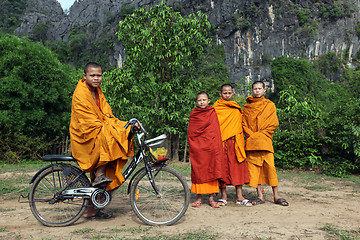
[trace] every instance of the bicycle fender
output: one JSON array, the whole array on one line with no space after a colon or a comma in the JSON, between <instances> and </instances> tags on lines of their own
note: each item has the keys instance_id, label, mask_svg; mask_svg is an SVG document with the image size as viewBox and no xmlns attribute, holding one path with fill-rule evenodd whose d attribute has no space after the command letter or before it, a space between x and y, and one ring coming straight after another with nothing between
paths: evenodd
<instances>
[{"instance_id":1,"label":"bicycle fender","mask_svg":"<svg viewBox=\"0 0 360 240\"><path fill-rule=\"evenodd\" d=\"M145 167L143 167L135 173L132 177L128 185L128 186L127 194L131 193L130 192L131 185L136 176L140 174L139 173L145 170Z\"/></svg>"},{"instance_id":2,"label":"bicycle fender","mask_svg":"<svg viewBox=\"0 0 360 240\"><path fill-rule=\"evenodd\" d=\"M32 184L39 175L47 169L55 166L61 165L65 166L69 165L72 166L74 166L69 164L63 163L58 163L54 164L51 164L46 166L41 169L34 175L29 183L30 184Z\"/></svg>"}]
</instances>

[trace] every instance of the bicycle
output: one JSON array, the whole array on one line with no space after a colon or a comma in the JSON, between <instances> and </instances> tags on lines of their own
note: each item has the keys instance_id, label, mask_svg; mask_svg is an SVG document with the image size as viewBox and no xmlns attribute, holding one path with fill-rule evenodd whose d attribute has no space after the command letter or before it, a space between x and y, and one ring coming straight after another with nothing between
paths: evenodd
<instances>
[{"instance_id":1,"label":"bicycle","mask_svg":"<svg viewBox=\"0 0 360 240\"><path fill-rule=\"evenodd\" d=\"M142 140L147 133L140 122L134 118L126 124L125 128L138 123L142 133L136 133L137 143L139 148L133 159L123 173L126 182L142 160L145 165L133 175L128 186L127 194L130 194L130 200L131 206L137 217L145 223L149 225L172 225L182 218L186 212L190 201L190 190L184 178L180 173L166 165L167 156L166 152L167 142L165 134L149 140ZM111 194L103 188L92 187L88 178L83 170L76 166L65 162L70 161L77 161L72 156L64 155L45 155L42 160L52 162L37 172L32 178L30 182L32 185L28 196L28 200L30 207L32 213L39 222L46 226L57 227L67 226L76 222L83 214L90 201L96 208L101 209L107 206L111 200ZM163 153L156 156L158 150Z\"/></svg>"}]
</instances>

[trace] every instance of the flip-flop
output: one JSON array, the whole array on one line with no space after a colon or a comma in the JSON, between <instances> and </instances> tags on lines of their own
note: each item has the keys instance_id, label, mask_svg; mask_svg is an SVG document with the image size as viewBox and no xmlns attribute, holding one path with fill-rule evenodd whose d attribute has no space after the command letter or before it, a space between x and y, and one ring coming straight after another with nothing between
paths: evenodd
<instances>
[{"instance_id":1,"label":"flip-flop","mask_svg":"<svg viewBox=\"0 0 360 240\"><path fill-rule=\"evenodd\" d=\"M86 217L84 217L88 220L97 219L108 219L112 217L112 214L104 212L99 210L94 216Z\"/></svg>"},{"instance_id":2,"label":"flip-flop","mask_svg":"<svg viewBox=\"0 0 360 240\"><path fill-rule=\"evenodd\" d=\"M227 200L223 199L218 199L218 202L219 206L226 206L227 204Z\"/></svg>"},{"instance_id":3,"label":"flip-flop","mask_svg":"<svg viewBox=\"0 0 360 240\"><path fill-rule=\"evenodd\" d=\"M209 205L213 208L220 208L220 206L218 202L212 201L213 202L209 202Z\"/></svg>"},{"instance_id":4,"label":"flip-flop","mask_svg":"<svg viewBox=\"0 0 360 240\"><path fill-rule=\"evenodd\" d=\"M110 184L113 180L111 178L107 177L103 174L103 175L98 176L95 178L93 183L92 184L93 187L105 187Z\"/></svg>"},{"instance_id":5,"label":"flip-flop","mask_svg":"<svg viewBox=\"0 0 360 240\"><path fill-rule=\"evenodd\" d=\"M264 204L265 202L266 201L259 199L261 198L256 198L256 199L252 201L252 205Z\"/></svg>"},{"instance_id":6,"label":"flip-flop","mask_svg":"<svg viewBox=\"0 0 360 240\"><path fill-rule=\"evenodd\" d=\"M284 198L280 198L278 199L273 203L283 206L288 206L289 204Z\"/></svg>"},{"instance_id":7,"label":"flip-flop","mask_svg":"<svg viewBox=\"0 0 360 240\"><path fill-rule=\"evenodd\" d=\"M236 204L248 207L252 206L252 203L247 199L245 199L241 201L236 201Z\"/></svg>"},{"instance_id":8,"label":"flip-flop","mask_svg":"<svg viewBox=\"0 0 360 240\"><path fill-rule=\"evenodd\" d=\"M200 207L202 204L202 202L197 201L193 203L192 206L193 207Z\"/></svg>"}]
</instances>

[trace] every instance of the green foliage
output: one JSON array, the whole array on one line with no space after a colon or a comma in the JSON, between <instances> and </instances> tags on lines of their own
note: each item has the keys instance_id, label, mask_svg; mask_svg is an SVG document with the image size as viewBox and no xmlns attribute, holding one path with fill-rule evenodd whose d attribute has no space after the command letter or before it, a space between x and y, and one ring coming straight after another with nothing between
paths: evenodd
<instances>
[{"instance_id":1,"label":"green foliage","mask_svg":"<svg viewBox=\"0 0 360 240\"><path fill-rule=\"evenodd\" d=\"M21 22L21 17L25 11L26 7L27 0L2 0L0 3L0 31L7 33L12 33L16 28L20 26Z\"/></svg>"},{"instance_id":2,"label":"green foliage","mask_svg":"<svg viewBox=\"0 0 360 240\"><path fill-rule=\"evenodd\" d=\"M276 94L272 96L277 102L280 125L274 136L275 155L279 166L286 168L302 167L309 168L317 168L328 174L336 176L342 176L352 173L359 173L360 169L359 165L360 141L359 135L360 127L360 101L358 97L360 93L359 85L360 77L358 70L352 69L345 69L345 75L341 82L333 83L326 79L324 75L330 76L343 70L341 61L333 52L320 57L314 64L303 60L281 57L275 59L272 64L272 72L277 90Z\"/></svg>"},{"instance_id":3,"label":"green foliage","mask_svg":"<svg viewBox=\"0 0 360 240\"><path fill-rule=\"evenodd\" d=\"M321 5L319 9L319 16L323 18L328 18L332 20L336 20L341 18L350 17L352 16L352 14L356 8L357 7L353 4L343 1L338 0L340 1L332 1L324 3L321 3Z\"/></svg>"},{"instance_id":4,"label":"green foliage","mask_svg":"<svg viewBox=\"0 0 360 240\"><path fill-rule=\"evenodd\" d=\"M314 66L316 70L320 72L325 76L328 78L337 73L342 69L342 62L340 58L333 52L328 52L328 53L321 56L314 62Z\"/></svg>"},{"instance_id":5,"label":"green foliage","mask_svg":"<svg viewBox=\"0 0 360 240\"><path fill-rule=\"evenodd\" d=\"M32 32L31 37L30 39L34 41L38 41L44 43L47 39L48 23L37 23L34 27L34 28Z\"/></svg>"},{"instance_id":6,"label":"green foliage","mask_svg":"<svg viewBox=\"0 0 360 240\"><path fill-rule=\"evenodd\" d=\"M358 23L355 28L356 33L359 39L360 37L360 23Z\"/></svg>"},{"instance_id":7,"label":"green foliage","mask_svg":"<svg viewBox=\"0 0 360 240\"><path fill-rule=\"evenodd\" d=\"M208 47L205 53L205 55L199 66L197 67L197 71L194 72L196 80L201 84L200 91L204 91L208 93L212 103L214 103L219 97L220 88L222 84L229 83L229 76L228 69L225 65L225 51L223 45L213 45ZM196 105L195 100L196 96L194 96L193 106L194 108Z\"/></svg>"},{"instance_id":8,"label":"green foliage","mask_svg":"<svg viewBox=\"0 0 360 240\"><path fill-rule=\"evenodd\" d=\"M120 16L122 17L126 17L128 15L132 14L134 11L134 6L128 3L126 3L123 5L122 6L120 10Z\"/></svg>"},{"instance_id":9,"label":"green foliage","mask_svg":"<svg viewBox=\"0 0 360 240\"><path fill-rule=\"evenodd\" d=\"M141 8L135 10L133 14L129 15L118 24L120 28L117 34L125 47L127 57L122 69L117 69L106 74L105 88L107 93L109 102L113 105L114 111L123 118L136 117L149 124L149 131L154 132L165 132L177 134L186 128L189 114L195 95L200 88L200 84L194 80L195 63L201 59L204 49L208 42L206 35L211 27L205 16L199 12L191 15L187 18L183 18L179 13L162 3L148 10Z\"/></svg>"},{"instance_id":10,"label":"green foliage","mask_svg":"<svg viewBox=\"0 0 360 240\"><path fill-rule=\"evenodd\" d=\"M360 150L359 146L360 138L359 134L360 122L360 99L358 98L349 98L336 104L324 117L324 129L326 133L326 143L325 141L326 148L325 155L327 162L324 167L333 175L340 176L346 174L359 172L360 168Z\"/></svg>"},{"instance_id":11,"label":"green foliage","mask_svg":"<svg viewBox=\"0 0 360 240\"><path fill-rule=\"evenodd\" d=\"M296 92L291 86L288 90L281 91L279 100L277 113L280 124L274 135L274 139L275 157L277 166L288 169L299 168L312 168L318 166L320 163L321 156L320 147L320 137L318 136L317 129L319 129L319 123L321 111L309 100L299 101L295 98Z\"/></svg>"},{"instance_id":12,"label":"green foliage","mask_svg":"<svg viewBox=\"0 0 360 240\"><path fill-rule=\"evenodd\" d=\"M302 26L306 23L307 23L307 22L309 18L309 10L307 9L299 9L297 12L298 17L299 25Z\"/></svg>"},{"instance_id":13,"label":"green foliage","mask_svg":"<svg viewBox=\"0 0 360 240\"><path fill-rule=\"evenodd\" d=\"M1 82L0 91L0 108L1 154L11 155L15 148L33 148L28 151L37 151L34 148L35 144L26 145L24 137L28 138L30 142L36 143L40 139L48 142L67 132L67 127L70 115L70 97L75 85L71 80L75 73L74 69L60 63L52 52L46 48L40 43L34 43L26 39L20 39L14 36L6 35L0 35L0 78ZM24 146L16 146L16 140L18 140ZM14 142L8 141L14 138ZM23 156L21 152L19 157Z\"/></svg>"}]
</instances>

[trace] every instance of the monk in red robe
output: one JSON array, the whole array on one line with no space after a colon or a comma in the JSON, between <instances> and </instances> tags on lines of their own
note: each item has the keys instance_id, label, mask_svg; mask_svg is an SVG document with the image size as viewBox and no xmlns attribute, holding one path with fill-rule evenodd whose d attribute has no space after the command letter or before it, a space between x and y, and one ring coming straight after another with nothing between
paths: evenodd
<instances>
[{"instance_id":1,"label":"monk in red robe","mask_svg":"<svg viewBox=\"0 0 360 240\"><path fill-rule=\"evenodd\" d=\"M202 194L209 194L209 205L214 208L219 208L219 204L214 199L214 193L219 193L219 179L222 179L223 175L223 169L225 158L223 150L218 119L215 111L213 107L209 106L210 100L208 95L206 92L202 92L197 95L197 107L191 112L189 122L188 130L189 152L191 164L191 182L192 180L191 192L196 193L197 195L197 199L192 205L192 207L198 207L202 205Z\"/></svg>"},{"instance_id":2,"label":"monk in red robe","mask_svg":"<svg viewBox=\"0 0 360 240\"><path fill-rule=\"evenodd\" d=\"M234 93L231 85L225 83L221 88L220 95L222 98L215 102L214 107L218 117L224 150L228 159L224 165L226 174L224 179L220 183L221 198L218 200L220 205L227 205L226 185L231 185L235 186L237 195L236 204L247 206L252 206L251 202L243 197L242 192L242 185L243 185L249 182L249 177L244 147L245 143L243 133L242 122L243 112L240 106L235 102L230 100Z\"/></svg>"},{"instance_id":3,"label":"monk in red robe","mask_svg":"<svg viewBox=\"0 0 360 240\"><path fill-rule=\"evenodd\" d=\"M265 203L265 200L260 185L265 183L272 187L274 199L274 202L282 206L288 206L288 202L284 199L279 197L278 192L278 180L274 162L274 150L272 142L273 134L276 128L279 124L276 112L275 104L271 101L263 97L266 91L265 84L259 80L253 83L252 88L253 96L249 96L246 100L247 102L244 107L244 112L243 127L246 138L246 145L245 147L249 172L250 180L248 185L257 189L258 198L252 202L253 205Z\"/></svg>"},{"instance_id":4,"label":"monk in red robe","mask_svg":"<svg viewBox=\"0 0 360 240\"><path fill-rule=\"evenodd\" d=\"M127 157L134 155L132 136L130 132L130 128L124 129L126 123L115 118L109 105L107 102L100 86L102 79L102 67L96 63L88 63L84 69L83 79L79 80L72 99L72 110L70 126L71 146L72 155L77 161L80 167L86 172L90 172L90 177L92 181L92 186L99 187L106 187L107 190L111 190L120 186L124 181L122 170L127 161ZM84 217L89 218L95 217L102 218L107 218L111 216L104 212L97 211L92 207L88 207L84 213Z\"/></svg>"}]
</instances>

